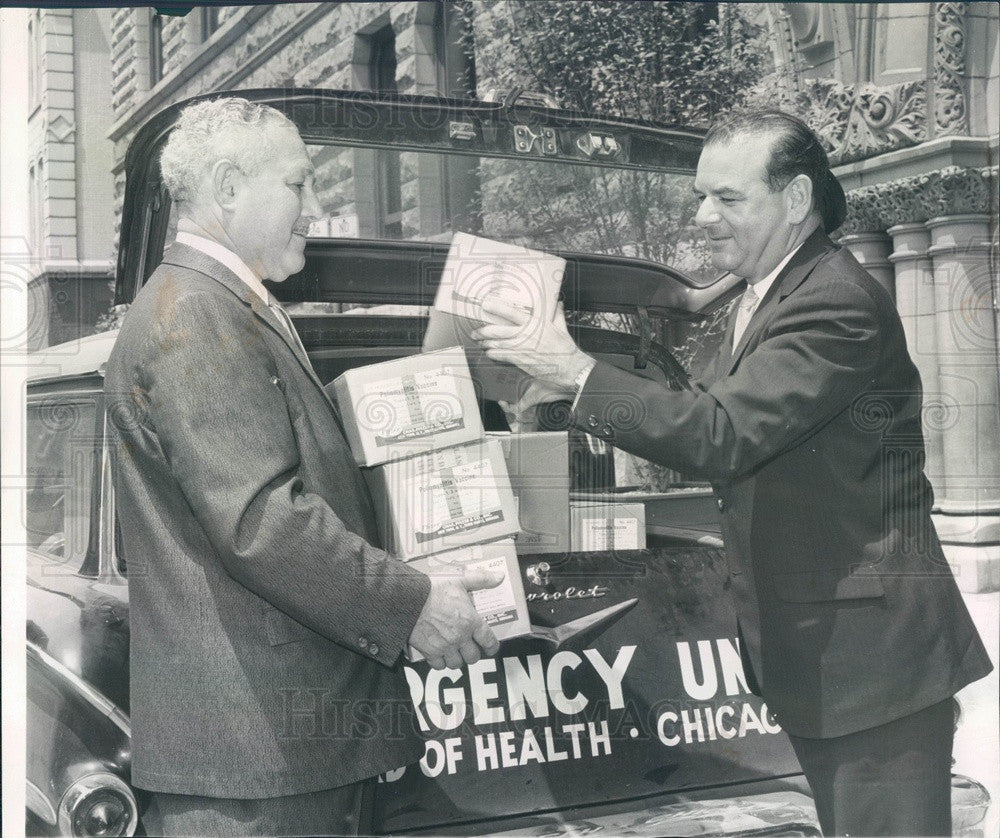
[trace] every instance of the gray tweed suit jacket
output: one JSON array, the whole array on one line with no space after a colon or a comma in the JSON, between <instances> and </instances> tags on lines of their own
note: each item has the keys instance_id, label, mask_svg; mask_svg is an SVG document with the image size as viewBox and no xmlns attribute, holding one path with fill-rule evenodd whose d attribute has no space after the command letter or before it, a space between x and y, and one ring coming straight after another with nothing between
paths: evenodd
<instances>
[{"instance_id":1,"label":"gray tweed suit jacket","mask_svg":"<svg viewBox=\"0 0 1000 838\"><path fill-rule=\"evenodd\" d=\"M262 798L331 789L416 760L422 754L399 657L430 589L427 578L379 550L370 496L345 442L338 414L310 366L272 312L229 270L195 249L175 244L132 304L107 365L106 382L114 480L130 592L133 783L160 792L234 798Z\"/></svg>"}]
</instances>

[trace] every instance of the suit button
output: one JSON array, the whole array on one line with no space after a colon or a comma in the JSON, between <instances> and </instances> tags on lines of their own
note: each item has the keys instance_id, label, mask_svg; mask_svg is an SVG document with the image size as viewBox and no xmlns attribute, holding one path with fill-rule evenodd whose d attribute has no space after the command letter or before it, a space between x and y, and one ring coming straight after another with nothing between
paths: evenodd
<instances>
[{"instance_id":1,"label":"suit button","mask_svg":"<svg viewBox=\"0 0 1000 838\"><path fill-rule=\"evenodd\" d=\"M605 424L601 430L602 434L609 437L613 435L614 431L610 424Z\"/></svg>"},{"instance_id":2,"label":"suit button","mask_svg":"<svg viewBox=\"0 0 1000 838\"><path fill-rule=\"evenodd\" d=\"M364 649L368 648L369 643L367 638L362 637L358 639L358 644L360 648Z\"/></svg>"},{"instance_id":3,"label":"suit button","mask_svg":"<svg viewBox=\"0 0 1000 838\"><path fill-rule=\"evenodd\" d=\"M371 644L368 651L373 656L377 656L379 652L379 647L375 644Z\"/></svg>"},{"instance_id":4,"label":"suit button","mask_svg":"<svg viewBox=\"0 0 1000 838\"><path fill-rule=\"evenodd\" d=\"M724 512L726 508L726 502L721 498L717 498L717 506L720 512Z\"/></svg>"},{"instance_id":5,"label":"suit button","mask_svg":"<svg viewBox=\"0 0 1000 838\"><path fill-rule=\"evenodd\" d=\"M598 418L592 414L588 417L587 422L588 426L592 428L596 428L599 423Z\"/></svg>"}]
</instances>

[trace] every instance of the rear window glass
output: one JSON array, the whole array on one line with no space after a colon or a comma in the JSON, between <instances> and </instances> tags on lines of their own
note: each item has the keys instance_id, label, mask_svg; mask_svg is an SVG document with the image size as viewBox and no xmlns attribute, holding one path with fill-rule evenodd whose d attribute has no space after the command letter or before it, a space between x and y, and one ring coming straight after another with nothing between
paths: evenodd
<instances>
[{"instance_id":1,"label":"rear window glass","mask_svg":"<svg viewBox=\"0 0 1000 838\"><path fill-rule=\"evenodd\" d=\"M315 167L315 187L324 213L309 230L313 238L348 238L450 242L452 232L460 231L543 250L560 250L643 259L679 270L696 285L710 284L719 274L710 267L702 236L692 224L697 202L692 191L693 174L687 173L608 168L535 158L503 159L430 152L418 152L312 144L307 147ZM165 243L173 241L177 220L172 212Z\"/></svg>"},{"instance_id":2,"label":"rear window glass","mask_svg":"<svg viewBox=\"0 0 1000 838\"><path fill-rule=\"evenodd\" d=\"M313 236L449 241L453 231L462 231L543 250L569 250L585 253L639 258L676 268L701 283L714 280L717 274L710 269L701 237L691 224L696 207L691 174L606 168L533 158L519 159L480 158L439 153L406 152L312 145L308 147L316 168L316 188L326 216L313 225Z\"/></svg>"}]
</instances>

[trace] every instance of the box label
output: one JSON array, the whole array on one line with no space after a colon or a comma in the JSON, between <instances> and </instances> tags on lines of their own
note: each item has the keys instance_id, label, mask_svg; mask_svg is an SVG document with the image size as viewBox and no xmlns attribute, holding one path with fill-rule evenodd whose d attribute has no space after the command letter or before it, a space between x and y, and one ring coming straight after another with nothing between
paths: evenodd
<instances>
[{"instance_id":1,"label":"box label","mask_svg":"<svg viewBox=\"0 0 1000 838\"><path fill-rule=\"evenodd\" d=\"M518 612L515 606L515 595L506 560L501 557L478 562L471 563L469 567L497 572L503 574L503 581L494 588L472 591L472 599L476 610L490 627L498 627L518 620Z\"/></svg>"},{"instance_id":2,"label":"box label","mask_svg":"<svg viewBox=\"0 0 1000 838\"><path fill-rule=\"evenodd\" d=\"M488 458L473 461L410 476L402 489L417 500L415 510L417 522L413 530L417 543L425 543L452 534L476 529L505 520L503 509L492 464Z\"/></svg>"},{"instance_id":3,"label":"box label","mask_svg":"<svg viewBox=\"0 0 1000 838\"><path fill-rule=\"evenodd\" d=\"M461 400L455 376L446 368L416 372L364 384L357 408L358 421L371 431L377 446L386 447L399 442L421 438L464 428L465 424Z\"/></svg>"},{"instance_id":4,"label":"box label","mask_svg":"<svg viewBox=\"0 0 1000 838\"><path fill-rule=\"evenodd\" d=\"M581 522L583 539L590 549L597 551L617 549L638 549L639 540L638 535L638 520L634 517L596 518L584 517Z\"/></svg>"}]
</instances>

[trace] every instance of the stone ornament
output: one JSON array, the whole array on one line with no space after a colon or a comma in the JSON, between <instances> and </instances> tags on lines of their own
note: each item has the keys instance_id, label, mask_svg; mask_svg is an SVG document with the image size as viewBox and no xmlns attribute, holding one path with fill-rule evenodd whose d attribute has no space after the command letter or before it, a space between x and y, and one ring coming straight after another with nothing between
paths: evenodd
<instances>
[{"instance_id":1,"label":"stone ornament","mask_svg":"<svg viewBox=\"0 0 1000 838\"><path fill-rule=\"evenodd\" d=\"M950 166L940 170L884 183L866 186L847 192L848 216L840 231L840 235L882 231L900 224L925 222L935 217L976 214L988 214L995 211L996 184L998 175L998 167L979 168Z\"/></svg>"},{"instance_id":2,"label":"stone ornament","mask_svg":"<svg viewBox=\"0 0 1000 838\"><path fill-rule=\"evenodd\" d=\"M966 70L964 17L966 9L966 2L940 2L935 5L935 82L934 117L938 135L951 134L968 134L968 127L963 78Z\"/></svg>"},{"instance_id":3,"label":"stone ornament","mask_svg":"<svg viewBox=\"0 0 1000 838\"><path fill-rule=\"evenodd\" d=\"M795 19L788 10L776 16L774 23L779 40L787 53L798 58L790 62L791 75L775 85L773 78L757 92L762 103L771 103L804 116L823 141L832 163L838 165L872 157L891 151L916 145L935 137L949 135L968 135L969 129L965 88L966 58L965 18L967 2L940 2L933 5L933 65L925 79L880 87L870 82L847 84L830 78L815 79L805 78L799 66L804 58L806 66L811 66L805 51L811 42L803 33L812 34L818 25L818 11L793 8Z\"/></svg>"},{"instance_id":4,"label":"stone ornament","mask_svg":"<svg viewBox=\"0 0 1000 838\"><path fill-rule=\"evenodd\" d=\"M868 82L856 87L843 124L843 132L839 143L828 151L831 155L831 163L835 165L852 160L862 159L892 150L918 144L927 138L926 123L927 100L926 83L921 81L880 88Z\"/></svg>"},{"instance_id":5,"label":"stone ornament","mask_svg":"<svg viewBox=\"0 0 1000 838\"><path fill-rule=\"evenodd\" d=\"M867 82L857 85L846 85L834 79L802 79L800 90L788 83L776 87L771 85L765 95L772 105L802 115L821 139L833 165L838 165L874 156L885 152L915 145L927 139L927 82L923 80L882 87Z\"/></svg>"}]
</instances>

